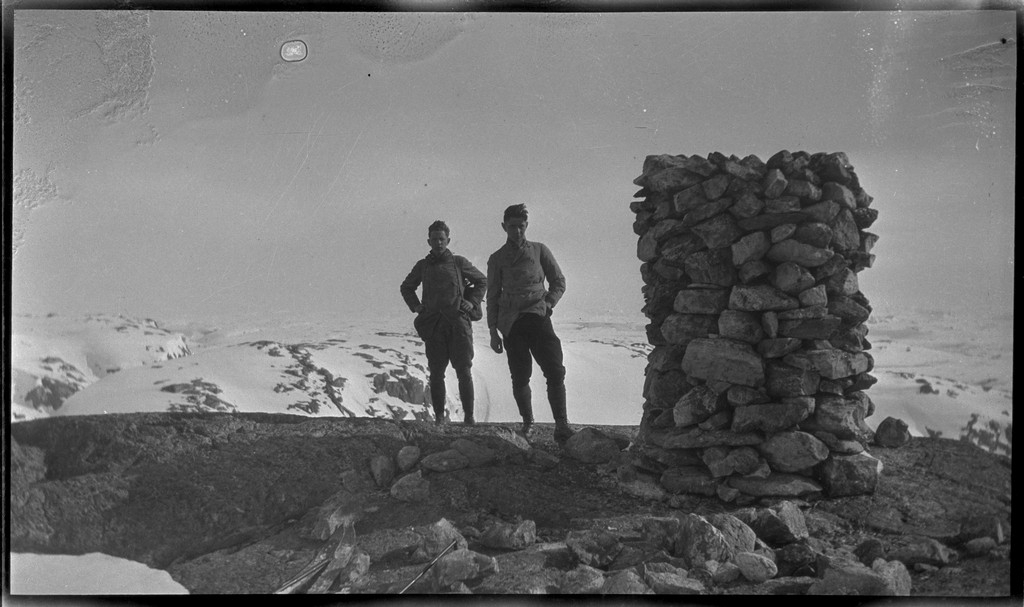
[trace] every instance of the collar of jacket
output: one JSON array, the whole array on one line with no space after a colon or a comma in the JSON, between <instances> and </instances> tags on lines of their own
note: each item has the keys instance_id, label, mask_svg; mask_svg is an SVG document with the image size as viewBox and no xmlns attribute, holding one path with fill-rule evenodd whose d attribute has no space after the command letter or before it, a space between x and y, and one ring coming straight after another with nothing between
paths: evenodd
<instances>
[{"instance_id":1,"label":"collar of jacket","mask_svg":"<svg viewBox=\"0 0 1024 607\"><path fill-rule=\"evenodd\" d=\"M522 250L526 249L530 245L530 241L524 238L521 243L517 245L510 241L506 241L506 250L512 253L517 253Z\"/></svg>"},{"instance_id":2,"label":"collar of jacket","mask_svg":"<svg viewBox=\"0 0 1024 607\"><path fill-rule=\"evenodd\" d=\"M437 263L448 262L453 259L454 255L450 250L446 249L440 254L436 254L431 250L427 255L425 259L433 263Z\"/></svg>"}]
</instances>

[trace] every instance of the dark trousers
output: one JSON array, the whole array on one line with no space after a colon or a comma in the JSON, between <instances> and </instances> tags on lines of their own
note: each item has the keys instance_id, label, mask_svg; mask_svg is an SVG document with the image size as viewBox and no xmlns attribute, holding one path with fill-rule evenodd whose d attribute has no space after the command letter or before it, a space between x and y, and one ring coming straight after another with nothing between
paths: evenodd
<instances>
[{"instance_id":1,"label":"dark trousers","mask_svg":"<svg viewBox=\"0 0 1024 607\"><path fill-rule=\"evenodd\" d=\"M504 340L504 344L511 376L514 394L524 420L533 420L529 392L529 384L532 374L532 361L536 360L546 380L548 396L556 421L565 420L565 398L563 354L560 340L554 332L550 318L530 313L521 316L516 320Z\"/></svg>"},{"instance_id":2,"label":"dark trousers","mask_svg":"<svg viewBox=\"0 0 1024 607\"><path fill-rule=\"evenodd\" d=\"M458 379L460 398L467 416L472 417L474 404L474 390L471 372L472 361L474 354L471 330L467 332L453 326L442 318L437 324L431 336L424 340L429 372L429 382L432 406L439 419L444 417L446 399L445 376L449 363L454 367Z\"/></svg>"}]
</instances>

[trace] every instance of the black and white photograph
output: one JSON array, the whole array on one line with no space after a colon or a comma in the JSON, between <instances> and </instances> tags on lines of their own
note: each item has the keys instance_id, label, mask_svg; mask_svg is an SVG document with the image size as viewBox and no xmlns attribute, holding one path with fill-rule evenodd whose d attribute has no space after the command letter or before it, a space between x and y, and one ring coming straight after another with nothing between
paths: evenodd
<instances>
[{"instance_id":1,"label":"black and white photograph","mask_svg":"<svg viewBox=\"0 0 1024 607\"><path fill-rule=\"evenodd\" d=\"M205 594L492 595L836 595L1021 599L1021 563L1011 560L1016 87L1022 14L1012 2L902 3L789 10L664 4L497 7L413 2L371 8L87 5L4 2L8 228L7 368L9 391L6 598Z\"/></svg>"}]
</instances>

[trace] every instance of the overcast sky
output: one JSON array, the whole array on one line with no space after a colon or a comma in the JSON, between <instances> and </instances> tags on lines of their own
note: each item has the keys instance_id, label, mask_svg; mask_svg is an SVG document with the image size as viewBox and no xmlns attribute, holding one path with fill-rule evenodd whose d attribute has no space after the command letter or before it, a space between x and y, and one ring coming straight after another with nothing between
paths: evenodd
<instances>
[{"instance_id":1,"label":"overcast sky","mask_svg":"<svg viewBox=\"0 0 1024 607\"><path fill-rule=\"evenodd\" d=\"M524 202L532 213L527 237L549 245L567 276L568 290L557 311L565 321L611 314L643 318L640 274L629 204L646 154L755 154L765 160L777 151L846 152L881 216L870 230L880 235L875 266L860 273L860 287L877 308L1012 309L1014 150L1017 37L1014 12L642 13L627 14L102 12L16 10L14 14L14 216L13 303L15 313L111 312L165 319L232 318L283 311L303 315L408 315L397 288L416 260L427 253L426 227L441 218L452 227L451 249L484 270L487 257L505 241L499 224L506 205ZM302 61L284 61L282 44L303 41L307 54Z\"/></svg>"}]
</instances>

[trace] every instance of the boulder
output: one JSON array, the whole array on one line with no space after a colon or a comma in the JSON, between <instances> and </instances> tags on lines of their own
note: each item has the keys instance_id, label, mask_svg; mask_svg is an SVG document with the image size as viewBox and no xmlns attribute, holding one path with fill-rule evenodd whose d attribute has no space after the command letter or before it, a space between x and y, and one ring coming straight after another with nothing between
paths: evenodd
<instances>
[{"instance_id":1,"label":"boulder","mask_svg":"<svg viewBox=\"0 0 1024 607\"><path fill-rule=\"evenodd\" d=\"M762 182L765 197L770 199L775 198L783 194L786 189L788 182L782 172L779 169L775 168L767 171Z\"/></svg>"},{"instance_id":2,"label":"boulder","mask_svg":"<svg viewBox=\"0 0 1024 607\"><path fill-rule=\"evenodd\" d=\"M746 475L753 473L759 469L764 462L756 450L751 447L730 448L726 447L712 447L704 450L701 458L713 477L719 478L736 474Z\"/></svg>"},{"instance_id":3,"label":"boulder","mask_svg":"<svg viewBox=\"0 0 1024 607\"><path fill-rule=\"evenodd\" d=\"M897 448L906 445L910 439L910 435L907 423L902 420L891 417L886 417L878 426L874 435L874 443L882 447Z\"/></svg>"},{"instance_id":4,"label":"boulder","mask_svg":"<svg viewBox=\"0 0 1024 607\"><path fill-rule=\"evenodd\" d=\"M602 595L624 595L647 594L653 594L653 591L645 584L643 579L636 572L630 569L620 571L608 576L605 580L600 592Z\"/></svg>"},{"instance_id":5,"label":"boulder","mask_svg":"<svg viewBox=\"0 0 1024 607\"><path fill-rule=\"evenodd\" d=\"M820 474L822 482L829 496L834 497L869 494L874 493L879 478L881 474L882 462L866 453L846 456L834 454L822 464Z\"/></svg>"},{"instance_id":6,"label":"boulder","mask_svg":"<svg viewBox=\"0 0 1024 607\"><path fill-rule=\"evenodd\" d=\"M427 455L421 460L420 465L425 469L437 472L447 472L468 467L470 463L468 459L460 452L454 449L449 449Z\"/></svg>"},{"instance_id":7,"label":"boulder","mask_svg":"<svg viewBox=\"0 0 1024 607\"><path fill-rule=\"evenodd\" d=\"M564 448L569 456L584 463L606 463L617 457L621 450L620 446L613 438L594 428L585 427L572 435L565 443Z\"/></svg>"},{"instance_id":8,"label":"boulder","mask_svg":"<svg viewBox=\"0 0 1024 607\"><path fill-rule=\"evenodd\" d=\"M585 564L581 564L564 574L559 590L563 594L599 594L603 585L605 580L604 573L600 570Z\"/></svg>"},{"instance_id":9,"label":"boulder","mask_svg":"<svg viewBox=\"0 0 1024 607\"><path fill-rule=\"evenodd\" d=\"M680 527L671 553L682 558L690 568L702 566L706 561L724 562L730 560L733 554L731 546L721 531L700 515L689 513L677 514L680 521Z\"/></svg>"},{"instance_id":10,"label":"boulder","mask_svg":"<svg viewBox=\"0 0 1024 607\"><path fill-rule=\"evenodd\" d=\"M573 530L568 533L565 543L581 564L587 565L598 568L604 568L612 563L623 547L622 543L613 535L607 532L598 530Z\"/></svg>"},{"instance_id":11,"label":"boulder","mask_svg":"<svg viewBox=\"0 0 1024 607\"><path fill-rule=\"evenodd\" d=\"M456 543L455 550L462 550L467 548L468 544L465 538L453 524L444 517L432 524L414 528L417 539L410 557L412 562L421 563L431 561L454 541Z\"/></svg>"},{"instance_id":12,"label":"boulder","mask_svg":"<svg viewBox=\"0 0 1024 607\"><path fill-rule=\"evenodd\" d=\"M406 472L412 469L420 459L421 451L419 447L415 445L404 445L399 451L396 457L398 468L401 472Z\"/></svg>"},{"instance_id":13,"label":"boulder","mask_svg":"<svg viewBox=\"0 0 1024 607\"><path fill-rule=\"evenodd\" d=\"M482 545L492 548L521 550L534 544L537 539L536 526L533 520L525 520L516 525L499 522L494 524L482 533L478 541Z\"/></svg>"},{"instance_id":14,"label":"boulder","mask_svg":"<svg viewBox=\"0 0 1024 607\"><path fill-rule=\"evenodd\" d=\"M727 248L699 251L688 256L683 263L683 269L692 282L723 286L732 286L736 281L736 271L731 262L731 250Z\"/></svg>"},{"instance_id":15,"label":"boulder","mask_svg":"<svg viewBox=\"0 0 1024 607\"><path fill-rule=\"evenodd\" d=\"M826 379L833 379L845 378L865 372L869 369L870 363L868 356L863 353L852 353L834 348L829 349L817 349L805 350L788 355L783 360L786 364L803 369L813 370Z\"/></svg>"},{"instance_id":16,"label":"boulder","mask_svg":"<svg viewBox=\"0 0 1024 607\"><path fill-rule=\"evenodd\" d=\"M749 508L738 510L733 514L752 529L758 538L771 546L782 546L795 542L807 539L809 534L803 512L792 501L784 500L769 508Z\"/></svg>"},{"instance_id":17,"label":"boulder","mask_svg":"<svg viewBox=\"0 0 1024 607\"><path fill-rule=\"evenodd\" d=\"M692 227L692 231L699 236L710 249L716 249L724 247L729 247L745 233L737 225L735 220L729 214L720 214L708 220L697 224Z\"/></svg>"},{"instance_id":18,"label":"boulder","mask_svg":"<svg viewBox=\"0 0 1024 607\"><path fill-rule=\"evenodd\" d=\"M778 572L777 566L773 561L762 555L752 552L740 552L733 557L733 562L736 564L744 578L753 583L758 584L762 583L774 577Z\"/></svg>"},{"instance_id":19,"label":"boulder","mask_svg":"<svg viewBox=\"0 0 1024 607\"><path fill-rule=\"evenodd\" d=\"M453 588L459 583L474 585L478 583L488 576L498 572L498 564L494 558L462 547L445 555L429 570L429 575L432 582L431 586L435 592L448 590Z\"/></svg>"},{"instance_id":20,"label":"boulder","mask_svg":"<svg viewBox=\"0 0 1024 607\"><path fill-rule=\"evenodd\" d=\"M422 502L428 500L430 486L429 481L423 478L420 469L399 478L390 488L390 495L396 499L406 502Z\"/></svg>"},{"instance_id":21,"label":"boulder","mask_svg":"<svg viewBox=\"0 0 1024 607\"><path fill-rule=\"evenodd\" d=\"M375 482L378 487L389 487L396 473L396 466L393 459L385 455L379 454L371 458L370 463L371 474Z\"/></svg>"},{"instance_id":22,"label":"boulder","mask_svg":"<svg viewBox=\"0 0 1024 607\"><path fill-rule=\"evenodd\" d=\"M782 472L797 472L815 466L829 457L829 450L825 443L808 433L799 431L789 431L776 433L759 446L760 452L765 458L773 469Z\"/></svg>"},{"instance_id":23,"label":"boulder","mask_svg":"<svg viewBox=\"0 0 1024 607\"><path fill-rule=\"evenodd\" d=\"M941 567L955 563L958 557L955 552L951 550L940 542L931 538L919 536L912 538L908 544L890 552L889 559L901 562L907 566L912 566L923 564Z\"/></svg>"}]
</instances>

